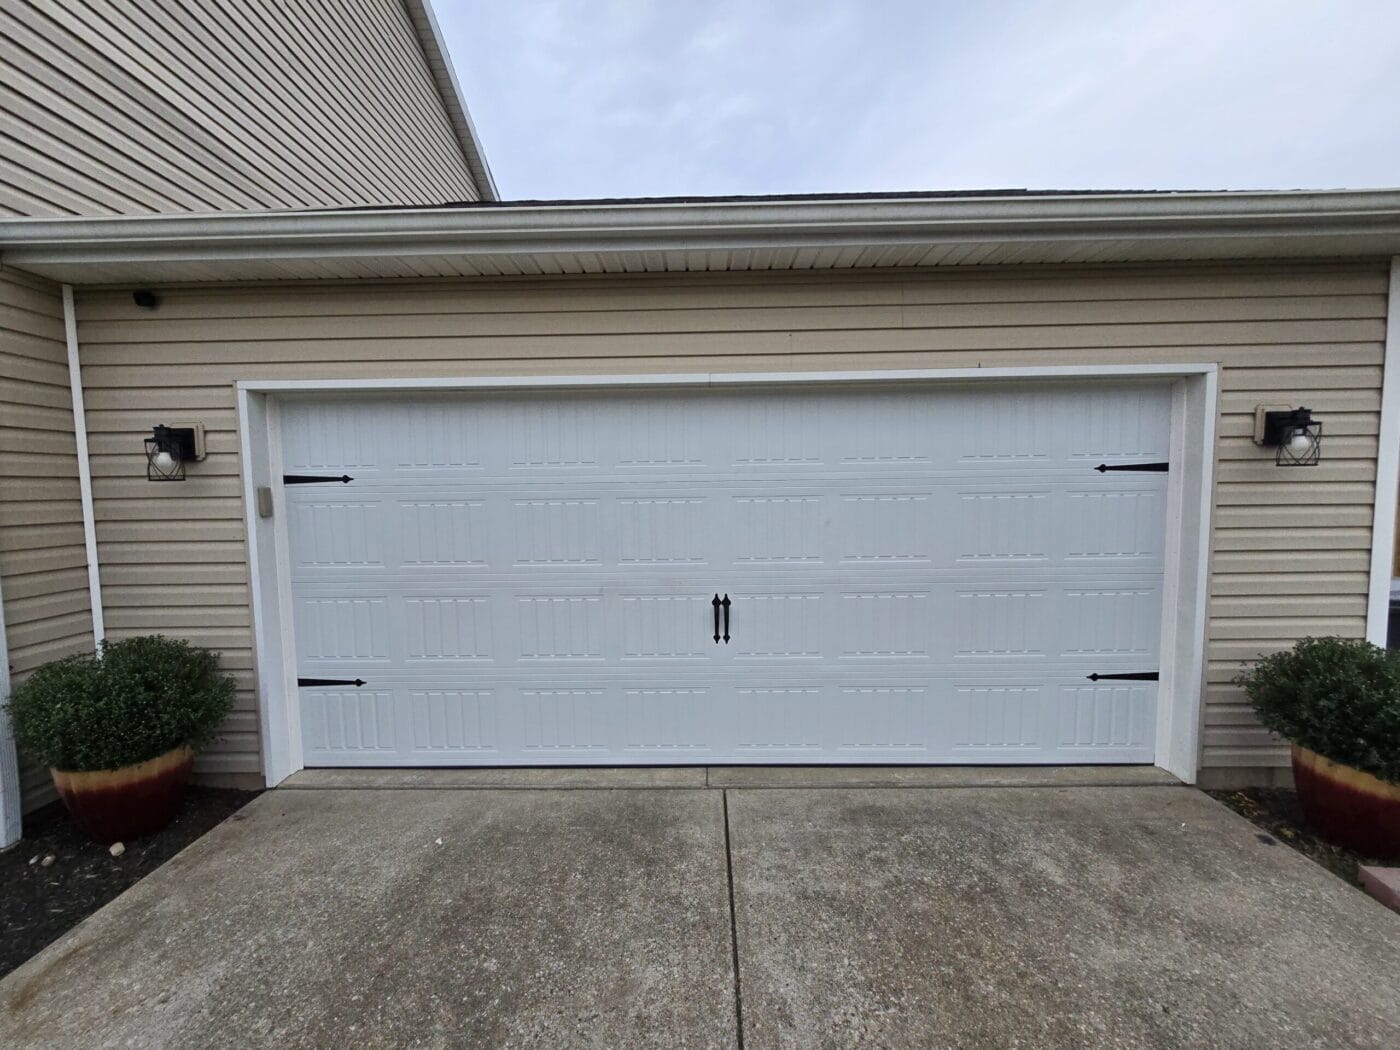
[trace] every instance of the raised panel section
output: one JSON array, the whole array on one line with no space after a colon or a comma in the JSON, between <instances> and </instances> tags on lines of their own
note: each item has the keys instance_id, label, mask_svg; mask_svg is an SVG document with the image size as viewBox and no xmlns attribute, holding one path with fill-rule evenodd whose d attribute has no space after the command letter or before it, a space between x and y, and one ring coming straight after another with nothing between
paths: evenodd
<instances>
[{"instance_id":1,"label":"raised panel section","mask_svg":"<svg viewBox=\"0 0 1400 1050\"><path fill-rule=\"evenodd\" d=\"M376 427L371 424L375 416L354 403L340 402L320 405L299 407L298 425L290 430L283 449L283 462L287 472L340 472L369 469L377 467L379 451L383 446Z\"/></svg>"},{"instance_id":2,"label":"raised panel section","mask_svg":"<svg viewBox=\"0 0 1400 1050\"><path fill-rule=\"evenodd\" d=\"M916 751L928 748L930 714L928 692L925 687L899 686L872 686L868 687L844 687L839 692L840 701L835 716L838 748L849 751Z\"/></svg>"},{"instance_id":3,"label":"raised panel section","mask_svg":"<svg viewBox=\"0 0 1400 1050\"><path fill-rule=\"evenodd\" d=\"M443 598L415 597L405 599L404 605L407 660L487 661L494 657L493 630L490 599L483 596Z\"/></svg>"},{"instance_id":4,"label":"raised panel section","mask_svg":"<svg viewBox=\"0 0 1400 1050\"><path fill-rule=\"evenodd\" d=\"M822 656L822 595L813 593L748 593L741 595L732 595L731 628L737 655L742 658L814 659Z\"/></svg>"},{"instance_id":5,"label":"raised panel section","mask_svg":"<svg viewBox=\"0 0 1400 1050\"><path fill-rule=\"evenodd\" d=\"M766 687L737 688L739 749L773 751L818 750L822 743L821 692L818 688Z\"/></svg>"},{"instance_id":6,"label":"raised panel section","mask_svg":"<svg viewBox=\"0 0 1400 1050\"><path fill-rule=\"evenodd\" d=\"M517 598L520 659L529 661L598 660L602 658L602 598L596 595L580 596L534 595Z\"/></svg>"},{"instance_id":7,"label":"raised panel section","mask_svg":"<svg viewBox=\"0 0 1400 1050\"><path fill-rule=\"evenodd\" d=\"M1055 437L1058 412L1048 411L1043 399L1028 391L1003 391L993 395L974 393L963 399L954 413L958 423L950 437L957 452L957 460L964 464L1015 465L1032 464L1050 459Z\"/></svg>"},{"instance_id":8,"label":"raised panel section","mask_svg":"<svg viewBox=\"0 0 1400 1050\"><path fill-rule=\"evenodd\" d=\"M409 697L413 729L413 750L422 753L468 752L494 752L497 748L498 734L494 693L489 690L425 690L410 692Z\"/></svg>"},{"instance_id":9,"label":"raised panel section","mask_svg":"<svg viewBox=\"0 0 1400 1050\"><path fill-rule=\"evenodd\" d=\"M1062 687L1060 693L1059 746L1064 749L1147 748L1152 716L1152 699L1157 687L1133 684L1087 684Z\"/></svg>"},{"instance_id":10,"label":"raised panel section","mask_svg":"<svg viewBox=\"0 0 1400 1050\"><path fill-rule=\"evenodd\" d=\"M395 706L390 692L360 689L349 691L334 691L318 688L301 689L302 731L306 748L313 753L395 753L398 747L395 731Z\"/></svg>"},{"instance_id":11,"label":"raised panel section","mask_svg":"<svg viewBox=\"0 0 1400 1050\"><path fill-rule=\"evenodd\" d=\"M705 657L713 646L713 613L710 596L692 594L682 595L626 595L621 598L621 636L622 656L623 660L698 659Z\"/></svg>"},{"instance_id":12,"label":"raised panel section","mask_svg":"<svg viewBox=\"0 0 1400 1050\"><path fill-rule=\"evenodd\" d=\"M379 523L379 503L371 501L334 500L296 503L292 508L293 528L299 536L314 537L314 542L296 544L295 566L309 568L383 566L382 538Z\"/></svg>"},{"instance_id":13,"label":"raised panel section","mask_svg":"<svg viewBox=\"0 0 1400 1050\"><path fill-rule=\"evenodd\" d=\"M1062 652L1072 654L1147 656L1156 651L1160 594L1156 589L1070 589L1065 592L1065 614L1061 620Z\"/></svg>"},{"instance_id":14,"label":"raised panel section","mask_svg":"<svg viewBox=\"0 0 1400 1050\"><path fill-rule=\"evenodd\" d=\"M401 529L400 536L402 563L407 566L486 566L489 546L488 526L483 502L472 500L450 501L404 501L399 504Z\"/></svg>"},{"instance_id":15,"label":"raised panel section","mask_svg":"<svg viewBox=\"0 0 1400 1050\"><path fill-rule=\"evenodd\" d=\"M516 436L510 454L511 466L521 470L596 467L598 460L598 440L600 429L595 423L590 409L579 403L548 399L537 403L526 403L514 405L512 433Z\"/></svg>"},{"instance_id":16,"label":"raised panel section","mask_svg":"<svg viewBox=\"0 0 1400 1050\"><path fill-rule=\"evenodd\" d=\"M624 692L624 703L627 749L631 751L647 750L684 751L709 749L716 728L710 690L706 688L657 688L630 688Z\"/></svg>"},{"instance_id":17,"label":"raised panel section","mask_svg":"<svg viewBox=\"0 0 1400 1050\"><path fill-rule=\"evenodd\" d=\"M932 496L928 493L850 494L841 497L841 516L842 561L856 563L913 563L931 561L935 536Z\"/></svg>"},{"instance_id":18,"label":"raised panel section","mask_svg":"<svg viewBox=\"0 0 1400 1050\"><path fill-rule=\"evenodd\" d=\"M516 551L515 564L522 566L597 565L602 563L603 539L601 505L597 499L521 499L513 501L513 539Z\"/></svg>"},{"instance_id":19,"label":"raised panel section","mask_svg":"<svg viewBox=\"0 0 1400 1050\"><path fill-rule=\"evenodd\" d=\"M618 499L618 538L620 546L619 562L623 565L698 565L705 562L702 544L702 530L707 523L705 511L707 499L699 497L627 497Z\"/></svg>"},{"instance_id":20,"label":"raised panel section","mask_svg":"<svg viewBox=\"0 0 1400 1050\"><path fill-rule=\"evenodd\" d=\"M1046 523L1049 500L1046 493L1032 492L960 493L960 511L957 521L960 561L1043 561L1048 557L1049 539Z\"/></svg>"},{"instance_id":21,"label":"raised panel section","mask_svg":"<svg viewBox=\"0 0 1400 1050\"><path fill-rule=\"evenodd\" d=\"M305 598L296 603L296 632L299 655L309 660L383 660L389 657L389 628L388 605L384 598Z\"/></svg>"},{"instance_id":22,"label":"raised panel section","mask_svg":"<svg viewBox=\"0 0 1400 1050\"><path fill-rule=\"evenodd\" d=\"M1064 527L1066 539L1065 556L1070 559L1160 559L1163 546L1164 522L1164 493L1155 491L1076 491L1067 494L1068 518Z\"/></svg>"},{"instance_id":23,"label":"raised panel section","mask_svg":"<svg viewBox=\"0 0 1400 1050\"><path fill-rule=\"evenodd\" d=\"M522 748L526 751L603 751L609 747L609 705L601 689L526 689L521 692Z\"/></svg>"},{"instance_id":24,"label":"raised panel section","mask_svg":"<svg viewBox=\"0 0 1400 1050\"><path fill-rule=\"evenodd\" d=\"M933 613L930 593L925 591L871 591L841 594L838 610L842 659L927 660L933 635Z\"/></svg>"},{"instance_id":25,"label":"raised panel section","mask_svg":"<svg viewBox=\"0 0 1400 1050\"><path fill-rule=\"evenodd\" d=\"M954 748L968 751L1014 749L1035 749L1043 746L1041 727L1043 704L1042 690L1036 686L987 685L957 687L954 691Z\"/></svg>"},{"instance_id":26,"label":"raised panel section","mask_svg":"<svg viewBox=\"0 0 1400 1050\"><path fill-rule=\"evenodd\" d=\"M629 403L626 408L630 425L618 437L619 448L617 462L623 467L691 467L706 463L706 450L713 446L711 423L697 405L679 405L667 402L642 401Z\"/></svg>"},{"instance_id":27,"label":"raised panel section","mask_svg":"<svg viewBox=\"0 0 1400 1050\"><path fill-rule=\"evenodd\" d=\"M733 560L738 564L764 564L818 563L823 560L821 519L823 511L823 500L817 496L794 495L790 496L752 496L736 497L734 501L734 533L737 539L737 550Z\"/></svg>"},{"instance_id":28,"label":"raised panel section","mask_svg":"<svg viewBox=\"0 0 1400 1050\"><path fill-rule=\"evenodd\" d=\"M742 466L773 467L813 467L824 463L823 444L824 428L819 409L810 399L773 397L743 399L738 409L739 423L732 435L737 444L734 464Z\"/></svg>"},{"instance_id":29,"label":"raised panel section","mask_svg":"<svg viewBox=\"0 0 1400 1050\"><path fill-rule=\"evenodd\" d=\"M403 406L397 411L394 427L397 436L395 462L403 470L479 470L482 466L480 455L482 448L480 414L478 406L449 401L441 401Z\"/></svg>"},{"instance_id":30,"label":"raised panel section","mask_svg":"<svg viewBox=\"0 0 1400 1050\"><path fill-rule=\"evenodd\" d=\"M956 610L956 655L961 658L1019 658L1044 655L1046 650L1044 639L1047 624L1044 592L1028 590L964 590L957 593Z\"/></svg>"}]
</instances>

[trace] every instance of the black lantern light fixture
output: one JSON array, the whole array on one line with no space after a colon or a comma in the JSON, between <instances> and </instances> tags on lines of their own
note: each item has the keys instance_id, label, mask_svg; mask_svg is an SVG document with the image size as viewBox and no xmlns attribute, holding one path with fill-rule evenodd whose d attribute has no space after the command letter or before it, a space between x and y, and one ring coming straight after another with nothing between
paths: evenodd
<instances>
[{"instance_id":1,"label":"black lantern light fixture","mask_svg":"<svg viewBox=\"0 0 1400 1050\"><path fill-rule=\"evenodd\" d=\"M1313 419L1311 409L1304 407L1259 405L1256 410L1254 441L1257 445L1276 448L1275 463L1279 466L1314 466L1320 462L1322 423Z\"/></svg>"},{"instance_id":2,"label":"black lantern light fixture","mask_svg":"<svg viewBox=\"0 0 1400 1050\"><path fill-rule=\"evenodd\" d=\"M203 426L199 424L170 425L154 425L152 436L144 440L147 466L147 480L152 481L182 481L186 479L185 465L189 462L202 461L205 457Z\"/></svg>"}]
</instances>

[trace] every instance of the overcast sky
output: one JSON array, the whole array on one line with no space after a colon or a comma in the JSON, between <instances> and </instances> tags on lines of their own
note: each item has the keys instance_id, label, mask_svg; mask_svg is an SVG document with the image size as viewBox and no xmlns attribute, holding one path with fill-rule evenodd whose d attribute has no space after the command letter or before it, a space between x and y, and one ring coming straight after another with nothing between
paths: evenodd
<instances>
[{"instance_id":1,"label":"overcast sky","mask_svg":"<svg viewBox=\"0 0 1400 1050\"><path fill-rule=\"evenodd\" d=\"M1400 2L1389 0L662 0L435 0L434 6L503 198L538 198L988 188L1267 188L1400 186Z\"/></svg>"}]
</instances>

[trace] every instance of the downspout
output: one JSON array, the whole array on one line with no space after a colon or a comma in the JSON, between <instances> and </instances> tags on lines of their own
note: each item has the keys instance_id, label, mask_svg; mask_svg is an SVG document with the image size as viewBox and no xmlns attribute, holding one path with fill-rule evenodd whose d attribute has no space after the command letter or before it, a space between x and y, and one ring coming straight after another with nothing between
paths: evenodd
<instances>
[{"instance_id":1,"label":"downspout","mask_svg":"<svg viewBox=\"0 0 1400 1050\"><path fill-rule=\"evenodd\" d=\"M11 687L5 625L3 592L0 588L0 850L4 850L19 840L21 833L21 805L18 761L7 708Z\"/></svg>"},{"instance_id":2,"label":"downspout","mask_svg":"<svg viewBox=\"0 0 1400 1050\"><path fill-rule=\"evenodd\" d=\"M65 283L62 287L63 311L78 467L91 615L95 643L99 648L105 635L90 464L79 356L73 288Z\"/></svg>"},{"instance_id":3,"label":"downspout","mask_svg":"<svg viewBox=\"0 0 1400 1050\"><path fill-rule=\"evenodd\" d=\"M1386 646L1398 500L1400 496L1400 255L1391 260L1384 350L1382 391L1371 550L1370 579L1366 637L1374 644Z\"/></svg>"}]
</instances>

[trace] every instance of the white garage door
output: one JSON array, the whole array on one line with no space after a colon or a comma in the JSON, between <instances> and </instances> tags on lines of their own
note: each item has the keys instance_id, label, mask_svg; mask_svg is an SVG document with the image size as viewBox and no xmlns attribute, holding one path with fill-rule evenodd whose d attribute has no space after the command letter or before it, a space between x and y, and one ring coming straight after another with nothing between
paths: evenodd
<instances>
[{"instance_id":1,"label":"white garage door","mask_svg":"<svg viewBox=\"0 0 1400 1050\"><path fill-rule=\"evenodd\" d=\"M303 753L308 766L840 762L1060 763L1153 761L1170 400L1167 387L1041 385L1037 388L988 386L788 392L769 388L694 392L511 394L292 402L284 407L284 455Z\"/></svg>"}]
</instances>

